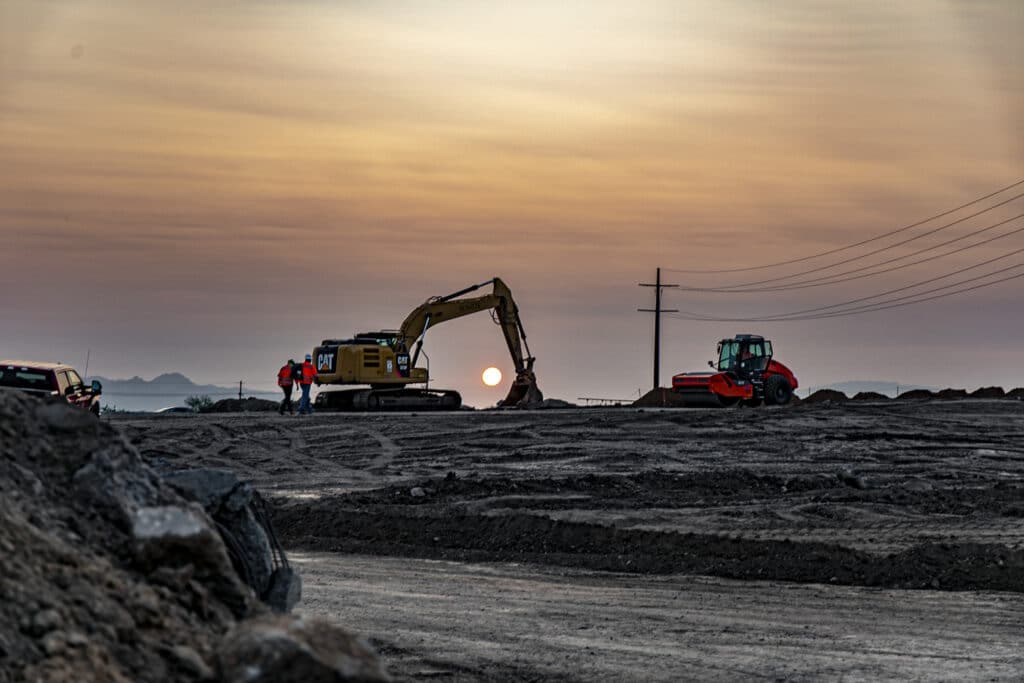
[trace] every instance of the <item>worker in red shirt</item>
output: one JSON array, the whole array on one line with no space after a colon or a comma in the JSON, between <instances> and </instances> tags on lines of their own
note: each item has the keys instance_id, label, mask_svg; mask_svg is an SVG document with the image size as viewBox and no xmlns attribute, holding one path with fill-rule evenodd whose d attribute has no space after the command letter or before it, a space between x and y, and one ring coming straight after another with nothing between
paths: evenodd
<instances>
[{"instance_id":1,"label":"worker in red shirt","mask_svg":"<svg viewBox=\"0 0 1024 683\"><path fill-rule=\"evenodd\" d=\"M299 414L313 414L313 409L310 400L310 394L311 386L315 380L317 375L316 371L312 363L312 355L308 353L302 366L302 377L300 381L300 386L302 394L299 407Z\"/></svg>"},{"instance_id":2,"label":"worker in red shirt","mask_svg":"<svg viewBox=\"0 0 1024 683\"><path fill-rule=\"evenodd\" d=\"M292 401L293 383L293 367L296 363L290 358L285 365L281 367L277 376L278 382L278 386L282 389L284 396L279 408L279 414L283 415L286 408L290 414L294 415L294 409Z\"/></svg>"}]
</instances>

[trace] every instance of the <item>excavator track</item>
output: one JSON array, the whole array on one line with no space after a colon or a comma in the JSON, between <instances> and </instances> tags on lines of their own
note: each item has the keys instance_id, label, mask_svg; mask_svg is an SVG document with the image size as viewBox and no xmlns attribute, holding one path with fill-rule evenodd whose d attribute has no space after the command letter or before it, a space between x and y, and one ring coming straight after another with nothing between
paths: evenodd
<instances>
[{"instance_id":1,"label":"excavator track","mask_svg":"<svg viewBox=\"0 0 1024 683\"><path fill-rule=\"evenodd\" d=\"M445 411L458 410L462 407L461 395L455 390L415 389L406 388L387 389L360 389L336 390L323 391L316 397L316 409L331 412L422 411L430 410Z\"/></svg>"}]
</instances>

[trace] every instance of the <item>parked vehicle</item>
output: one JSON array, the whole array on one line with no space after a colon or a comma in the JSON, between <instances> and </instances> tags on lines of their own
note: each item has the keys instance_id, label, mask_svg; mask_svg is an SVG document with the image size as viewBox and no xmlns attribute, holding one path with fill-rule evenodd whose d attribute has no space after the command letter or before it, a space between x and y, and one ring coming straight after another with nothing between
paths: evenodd
<instances>
[{"instance_id":1,"label":"parked vehicle","mask_svg":"<svg viewBox=\"0 0 1024 683\"><path fill-rule=\"evenodd\" d=\"M94 380L88 386L72 366L60 363L37 362L16 360L1 360L0 365L0 390L14 390L39 395L61 396L71 404L88 410L98 416L100 412L100 402L102 391L101 382Z\"/></svg>"}]
</instances>

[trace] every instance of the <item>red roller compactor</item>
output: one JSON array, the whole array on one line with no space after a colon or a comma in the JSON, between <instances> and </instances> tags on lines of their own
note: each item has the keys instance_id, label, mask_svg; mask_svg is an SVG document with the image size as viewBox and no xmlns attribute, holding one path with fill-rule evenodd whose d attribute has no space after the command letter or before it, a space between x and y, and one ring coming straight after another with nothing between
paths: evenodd
<instances>
[{"instance_id":1,"label":"red roller compactor","mask_svg":"<svg viewBox=\"0 0 1024 683\"><path fill-rule=\"evenodd\" d=\"M718 362L711 361L707 362L714 370L710 372L681 373L673 376L672 387L686 405L728 407L742 402L746 406L781 405L789 403L798 384L796 377L790 369L773 358L771 342L758 335L738 334L734 338L721 340L718 345Z\"/></svg>"}]
</instances>

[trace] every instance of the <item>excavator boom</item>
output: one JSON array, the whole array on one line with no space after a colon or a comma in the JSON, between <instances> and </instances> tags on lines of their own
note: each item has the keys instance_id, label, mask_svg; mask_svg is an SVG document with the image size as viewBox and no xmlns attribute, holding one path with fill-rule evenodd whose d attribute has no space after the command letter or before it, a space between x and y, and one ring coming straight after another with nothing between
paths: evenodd
<instances>
[{"instance_id":1,"label":"excavator boom","mask_svg":"<svg viewBox=\"0 0 1024 683\"><path fill-rule=\"evenodd\" d=\"M516 375L509 392L500 405L522 407L537 404L543 400L533 370L534 358L530 353L518 308L507 285L498 277L445 296L429 299L409 313L398 330L362 334L351 340L324 340L314 351L320 384L342 385L369 384L372 389L361 392L344 392L352 397L353 408L385 407L414 409L431 406L417 406L416 396L430 397L437 407L452 408L452 397L457 398L455 408L461 401L456 392L402 389L407 385L428 382L428 370L416 367L427 331L449 320L489 310L495 322L500 326L515 369ZM465 296L488 286L493 286L490 293L474 297ZM346 403L346 399L329 396L340 392L327 392L328 397L324 402Z\"/></svg>"}]
</instances>

